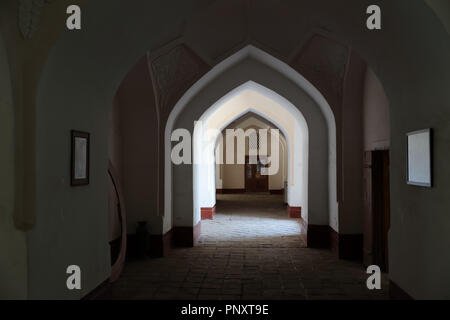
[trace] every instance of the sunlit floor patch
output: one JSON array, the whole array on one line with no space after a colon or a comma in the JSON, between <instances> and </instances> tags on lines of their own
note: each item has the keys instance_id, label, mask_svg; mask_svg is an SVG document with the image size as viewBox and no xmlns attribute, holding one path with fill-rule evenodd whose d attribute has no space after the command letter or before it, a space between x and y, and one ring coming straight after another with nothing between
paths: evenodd
<instances>
[{"instance_id":1,"label":"sunlit floor patch","mask_svg":"<svg viewBox=\"0 0 450 320\"><path fill-rule=\"evenodd\" d=\"M290 219L287 214L286 208L283 203L283 196L264 194L244 194L242 195L217 195L217 199L216 214L213 220L203 220L201 228L202 232L201 236L199 240L199 245L209 245L242 247L304 247L306 246L299 219Z\"/></svg>"}]
</instances>

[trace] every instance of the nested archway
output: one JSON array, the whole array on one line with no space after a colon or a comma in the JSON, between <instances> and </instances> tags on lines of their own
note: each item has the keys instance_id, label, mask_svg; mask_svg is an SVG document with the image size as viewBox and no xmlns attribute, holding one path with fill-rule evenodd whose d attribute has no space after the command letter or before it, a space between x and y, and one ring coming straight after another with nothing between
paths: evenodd
<instances>
[{"instance_id":1,"label":"nested archway","mask_svg":"<svg viewBox=\"0 0 450 320\"><path fill-rule=\"evenodd\" d=\"M286 183L288 178L288 154L287 139L281 129L270 120L250 111L228 124L217 137L215 144L215 154L216 159L215 172L216 194L230 193L261 192L267 192L271 194L284 194L287 189ZM228 165L226 156L228 147L227 138L227 133L238 135L244 133L246 140L241 143L241 160L243 159L245 163L240 165ZM260 169L268 166L266 161L271 159L266 157L273 153L279 153L278 162L274 164L271 171L265 177L258 175ZM272 139L279 140L278 146L272 147ZM260 153L259 166L254 156L256 153ZM287 204L286 198L283 203ZM204 217L209 217L206 213ZM238 145L235 146L237 151ZM210 212L214 214L214 210ZM265 139L265 142L260 139Z\"/></svg>"},{"instance_id":2,"label":"nested archway","mask_svg":"<svg viewBox=\"0 0 450 320\"><path fill-rule=\"evenodd\" d=\"M274 92L252 81L250 81L233 90L209 108L199 119L203 125L194 130L194 169L193 173L194 181L194 223L198 223L200 214L200 208L211 207L215 206L214 169L214 146L219 135L227 125L248 113L254 113L272 123L280 130L287 141L288 148L288 197L287 202L290 207L302 208L304 220L308 221L308 144L309 140L307 123L300 111L288 101ZM271 156L272 162L268 174L275 174L279 168L279 160ZM271 134L271 138L278 141L277 137Z\"/></svg>"},{"instance_id":3,"label":"nested archway","mask_svg":"<svg viewBox=\"0 0 450 320\"><path fill-rule=\"evenodd\" d=\"M319 91L297 72L279 60L252 46L248 46L221 63L190 88L178 102L170 115L166 126L165 141L170 141L170 133L177 128L185 128L194 134L194 121L207 117L245 88L250 86L263 97L284 106L285 110L290 110L291 115L297 114L296 119L302 123L297 126L298 136L309 136L309 143L299 144L307 147L302 155L307 156L309 167L304 165L308 178L302 191L293 189L295 196L289 196L295 205L297 191L305 197L303 203L306 207L308 225L327 225L337 220L336 179L336 127L334 117L330 107ZM173 166L170 162L170 144L166 144L165 177L165 226L196 227L200 219L199 208L196 204L194 170L186 165ZM264 115L274 122L275 115ZM336 231L338 227L336 223L331 225ZM277 124L281 129L287 126Z\"/></svg>"}]
</instances>

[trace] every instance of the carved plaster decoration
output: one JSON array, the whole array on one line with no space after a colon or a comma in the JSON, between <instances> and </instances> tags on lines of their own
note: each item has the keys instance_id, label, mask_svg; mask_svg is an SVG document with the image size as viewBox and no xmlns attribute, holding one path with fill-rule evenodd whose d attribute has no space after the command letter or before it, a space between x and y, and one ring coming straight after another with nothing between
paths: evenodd
<instances>
[{"instance_id":1,"label":"carved plaster decoration","mask_svg":"<svg viewBox=\"0 0 450 320\"><path fill-rule=\"evenodd\" d=\"M156 112L158 119L159 136L158 141L158 184L158 194L157 211L160 216L164 216L164 192L160 192L159 190L164 190L164 141L164 130L166 122L172 109L176 103L186 91L191 86L205 73L209 70L209 66L187 46L181 43L162 49L159 54L151 58L150 54L147 55L148 63L152 81L155 98Z\"/></svg>"},{"instance_id":2,"label":"carved plaster decoration","mask_svg":"<svg viewBox=\"0 0 450 320\"><path fill-rule=\"evenodd\" d=\"M323 94L334 102L340 102L343 94L343 90L348 60L348 47L324 36L316 34L307 42L302 50L293 60L291 65L303 75L309 79Z\"/></svg>"},{"instance_id":3,"label":"carved plaster decoration","mask_svg":"<svg viewBox=\"0 0 450 320\"><path fill-rule=\"evenodd\" d=\"M170 112L171 108L186 90L205 73L208 68L205 62L204 62L188 48L184 45L178 45L166 53L156 58L151 61L151 70L153 74L153 79L158 99L162 117L163 122Z\"/></svg>"},{"instance_id":4,"label":"carved plaster decoration","mask_svg":"<svg viewBox=\"0 0 450 320\"><path fill-rule=\"evenodd\" d=\"M54 0L19 0L19 28L24 39L31 39L38 29L40 21L40 17L42 9L46 4L51 2Z\"/></svg>"}]
</instances>

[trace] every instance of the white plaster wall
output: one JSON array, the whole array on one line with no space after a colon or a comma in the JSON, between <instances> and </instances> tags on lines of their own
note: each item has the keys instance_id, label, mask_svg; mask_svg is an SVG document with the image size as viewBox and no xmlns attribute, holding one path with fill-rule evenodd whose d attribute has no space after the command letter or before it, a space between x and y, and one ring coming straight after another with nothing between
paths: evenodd
<instances>
[{"instance_id":1,"label":"white plaster wall","mask_svg":"<svg viewBox=\"0 0 450 320\"><path fill-rule=\"evenodd\" d=\"M215 182L216 189L222 189L223 187L223 171L222 165L216 163L215 168L216 184Z\"/></svg>"},{"instance_id":2,"label":"white plaster wall","mask_svg":"<svg viewBox=\"0 0 450 320\"><path fill-rule=\"evenodd\" d=\"M110 258L108 240L107 157L108 113L111 108L115 93L127 73L146 52L177 36L186 16L195 8L195 3L162 0L152 1L137 1L132 5L122 0L110 0L106 12L102 1L88 1L83 8L83 28L78 33L64 30L57 43L51 51L41 76L37 94L36 138L37 156L37 182L36 227L27 235L28 253L29 298L80 299L108 278L110 273ZM70 130L74 128L91 132L91 182L89 186L77 188L69 188L70 144ZM79 264L83 273L82 290L67 291L65 270L69 264ZM174 6L179 6L179 10L173 11ZM158 30L155 34L149 30Z\"/></svg>"},{"instance_id":3,"label":"white plaster wall","mask_svg":"<svg viewBox=\"0 0 450 320\"><path fill-rule=\"evenodd\" d=\"M193 137L193 161L194 181L185 181L185 184L194 184L197 188L193 195L194 199L194 206L198 209L194 213L194 217L198 217L198 220L194 220L194 225L200 220L200 208L205 207L209 208L214 206L216 202L215 181L215 165L214 154L215 150L214 148L215 144L211 141L209 142L208 128L204 124L204 122L198 122L202 124L195 127Z\"/></svg>"},{"instance_id":4,"label":"white plaster wall","mask_svg":"<svg viewBox=\"0 0 450 320\"><path fill-rule=\"evenodd\" d=\"M103 97L102 105L112 104L112 100L106 99L99 94L102 90L97 88L67 87L60 76L65 74L69 77L70 72L59 69L56 76L47 70L43 76L37 102L38 113L36 143L37 147L37 206L35 227L28 232L29 284L29 298L34 299L56 299L60 298L79 299L107 279L110 273L110 253L108 232L108 133L109 127L107 111L102 112L102 117L93 116L89 117ZM70 133L71 129L90 132L90 182L88 186L70 187ZM67 290L66 283L67 276L65 272L68 266L73 264L78 265L82 272L82 290ZM64 108L60 106L73 103L73 108ZM84 77L77 80L84 83ZM54 94L65 91L64 95Z\"/></svg>"},{"instance_id":5,"label":"white plaster wall","mask_svg":"<svg viewBox=\"0 0 450 320\"><path fill-rule=\"evenodd\" d=\"M26 233L16 229L13 222L14 199L14 108L11 87L11 83L9 66L6 52L2 36L0 35L0 148L1 152L0 161L0 299L26 299L28 295L27 254Z\"/></svg>"}]
</instances>

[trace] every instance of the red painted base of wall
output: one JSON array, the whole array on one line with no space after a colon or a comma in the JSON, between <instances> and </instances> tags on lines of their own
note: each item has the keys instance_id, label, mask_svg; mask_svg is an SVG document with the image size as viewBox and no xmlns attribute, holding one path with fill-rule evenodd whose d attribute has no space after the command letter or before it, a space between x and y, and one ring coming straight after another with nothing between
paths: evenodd
<instances>
[{"instance_id":1,"label":"red painted base of wall","mask_svg":"<svg viewBox=\"0 0 450 320\"><path fill-rule=\"evenodd\" d=\"M288 214L289 218L297 219L301 219L301 207L292 207L288 205L287 210L288 210Z\"/></svg>"},{"instance_id":2,"label":"red painted base of wall","mask_svg":"<svg viewBox=\"0 0 450 320\"><path fill-rule=\"evenodd\" d=\"M215 206L211 208L201 208L201 219L203 220L207 219L212 220L214 217L216 211L216 207Z\"/></svg>"}]
</instances>

